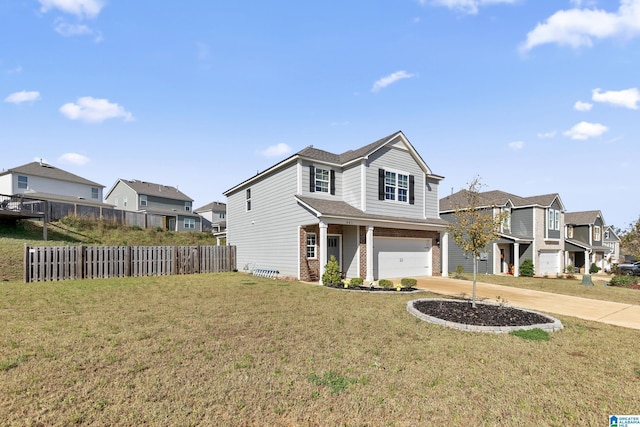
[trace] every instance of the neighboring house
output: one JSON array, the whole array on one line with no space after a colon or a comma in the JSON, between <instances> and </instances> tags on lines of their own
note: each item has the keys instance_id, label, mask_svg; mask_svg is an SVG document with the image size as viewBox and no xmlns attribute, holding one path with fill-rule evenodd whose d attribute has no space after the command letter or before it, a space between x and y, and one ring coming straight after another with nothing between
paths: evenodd
<instances>
[{"instance_id":1,"label":"neighboring house","mask_svg":"<svg viewBox=\"0 0 640 427\"><path fill-rule=\"evenodd\" d=\"M605 272L610 272L614 271L617 264L621 263L620 258L620 247L621 241L612 226L606 226L604 233L603 245L609 248L609 252L604 254L604 259L603 268Z\"/></svg>"},{"instance_id":2,"label":"neighboring house","mask_svg":"<svg viewBox=\"0 0 640 427\"><path fill-rule=\"evenodd\" d=\"M598 210L575 212L567 212L565 215L565 236L566 266L573 266L578 272L588 273L592 263L604 270L606 269L605 257L609 256L611 248L605 244L605 239L604 235L607 227L601 212ZM611 239L611 230L608 235Z\"/></svg>"},{"instance_id":3,"label":"neighboring house","mask_svg":"<svg viewBox=\"0 0 640 427\"><path fill-rule=\"evenodd\" d=\"M6 170L0 171L0 194L11 196L23 196L36 199L60 202L77 203L81 201L83 205L107 206L103 203L103 193L104 185L99 184L71 173L42 162L33 162Z\"/></svg>"},{"instance_id":4,"label":"neighboring house","mask_svg":"<svg viewBox=\"0 0 640 427\"><path fill-rule=\"evenodd\" d=\"M226 205L227 204L215 201L194 210L194 212L200 215L203 219L203 230L207 231L209 230L219 239L224 239L226 236Z\"/></svg>"},{"instance_id":5,"label":"neighboring house","mask_svg":"<svg viewBox=\"0 0 640 427\"><path fill-rule=\"evenodd\" d=\"M275 269L282 275L307 281L320 281L327 262L333 254L346 278L360 277L369 282L385 278L439 275L447 270L446 257L441 259L441 246L446 247L446 222L438 217L438 187L443 177L433 173L402 132L397 132L366 146L339 154L330 153L310 146L226 191L227 200L227 242L237 247L237 264L240 270L249 272L256 268Z\"/></svg>"},{"instance_id":6,"label":"neighboring house","mask_svg":"<svg viewBox=\"0 0 640 427\"><path fill-rule=\"evenodd\" d=\"M558 194L552 194L529 197L523 197L500 191L480 192L480 205L477 209L490 210L494 216L503 212L507 213L507 218L502 224L498 240L486 247L478 262L478 272L489 274L508 274L519 275L519 268L523 260L530 259L534 265L535 274L540 275L558 274L562 272L564 264L563 255L564 245L563 222L564 206ZM462 190L440 200L440 217L454 224L456 208L465 208L467 190ZM468 272L473 270L473 257L466 254L452 241L449 246L449 265L454 269L461 265Z\"/></svg>"},{"instance_id":7,"label":"neighboring house","mask_svg":"<svg viewBox=\"0 0 640 427\"><path fill-rule=\"evenodd\" d=\"M175 187L137 180L130 180L118 179L106 195L106 201L122 211L141 212L147 214L151 225L172 231L202 231L202 221L200 216L192 211L193 200Z\"/></svg>"}]
</instances>

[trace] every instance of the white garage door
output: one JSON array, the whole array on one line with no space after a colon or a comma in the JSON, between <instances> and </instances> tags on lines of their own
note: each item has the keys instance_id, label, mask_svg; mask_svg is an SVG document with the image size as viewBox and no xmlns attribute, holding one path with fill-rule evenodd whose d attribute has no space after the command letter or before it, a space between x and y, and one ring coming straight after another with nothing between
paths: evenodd
<instances>
[{"instance_id":1,"label":"white garage door","mask_svg":"<svg viewBox=\"0 0 640 427\"><path fill-rule=\"evenodd\" d=\"M431 239L408 239L386 238L375 238L374 243L374 275L376 280L420 276L432 276L432 257L431 248L432 244Z\"/></svg>"},{"instance_id":2,"label":"white garage door","mask_svg":"<svg viewBox=\"0 0 640 427\"><path fill-rule=\"evenodd\" d=\"M559 252L541 252L539 257L539 261L540 265L538 270L539 274L544 275L546 274L553 275L560 273L559 266Z\"/></svg>"}]
</instances>

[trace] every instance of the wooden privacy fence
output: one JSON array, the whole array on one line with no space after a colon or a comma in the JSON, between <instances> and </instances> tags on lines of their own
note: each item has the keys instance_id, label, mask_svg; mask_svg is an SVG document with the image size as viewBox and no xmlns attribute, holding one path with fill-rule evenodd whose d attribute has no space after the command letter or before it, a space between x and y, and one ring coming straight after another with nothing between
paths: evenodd
<instances>
[{"instance_id":1,"label":"wooden privacy fence","mask_svg":"<svg viewBox=\"0 0 640 427\"><path fill-rule=\"evenodd\" d=\"M121 277L227 272L236 270L236 246L86 246L30 247L25 245L24 262L24 281L28 282Z\"/></svg>"}]
</instances>

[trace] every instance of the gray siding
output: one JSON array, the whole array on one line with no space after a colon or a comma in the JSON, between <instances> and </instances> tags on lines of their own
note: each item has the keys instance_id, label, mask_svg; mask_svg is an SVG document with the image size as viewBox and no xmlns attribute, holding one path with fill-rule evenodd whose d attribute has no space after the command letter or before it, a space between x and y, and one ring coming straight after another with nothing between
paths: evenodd
<instances>
[{"instance_id":1,"label":"gray siding","mask_svg":"<svg viewBox=\"0 0 640 427\"><path fill-rule=\"evenodd\" d=\"M342 169L321 164L317 164L308 162L301 162L302 168L302 175L301 179L302 185L302 195L333 200L341 200L342 196ZM330 192L315 192L310 191L310 165L324 169L335 171L335 195L331 195ZM294 190L292 194L296 194L298 192Z\"/></svg>"},{"instance_id":2,"label":"gray siding","mask_svg":"<svg viewBox=\"0 0 640 427\"><path fill-rule=\"evenodd\" d=\"M153 212L154 211L170 211L174 209L177 216L181 213L192 213L193 206L191 205L189 212L185 210L185 201L153 196L147 196L147 205L145 206L139 204L139 199L137 196L133 204L133 210L145 210ZM138 204L136 208L136 203Z\"/></svg>"},{"instance_id":3,"label":"gray siding","mask_svg":"<svg viewBox=\"0 0 640 427\"><path fill-rule=\"evenodd\" d=\"M427 178L426 183L425 193L426 215L427 218L439 218L439 181L437 180Z\"/></svg>"},{"instance_id":4,"label":"gray siding","mask_svg":"<svg viewBox=\"0 0 640 427\"><path fill-rule=\"evenodd\" d=\"M545 223L548 230L548 234L546 235L550 238L555 239L560 239L563 232L562 228L563 228L561 223L560 226L560 230L550 229L549 223L549 214L547 209L546 212L546 216ZM550 209L552 209L555 211L559 211L561 210L561 206L559 204L557 200L551 205Z\"/></svg>"},{"instance_id":5,"label":"gray siding","mask_svg":"<svg viewBox=\"0 0 640 427\"><path fill-rule=\"evenodd\" d=\"M385 147L374 154L370 159L369 166L367 169L366 182L367 189L366 194L367 200L366 212L373 214L392 216L399 216L411 218L424 218L424 203L425 185L424 174L422 170L412 157L409 152L401 149L390 147ZM415 204L411 205L406 203L382 200L378 200L378 174L379 169L391 170L408 174L414 176L415 180ZM438 210L437 198L432 209Z\"/></svg>"},{"instance_id":6,"label":"gray siding","mask_svg":"<svg viewBox=\"0 0 640 427\"><path fill-rule=\"evenodd\" d=\"M589 238L589 227L585 225L583 226L574 226L574 231L573 240L575 240L586 243L589 243L590 239Z\"/></svg>"},{"instance_id":7,"label":"gray siding","mask_svg":"<svg viewBox=\"0 0 640 427\"><path fill-rule=\"evenodd\" d=\"M122 210L129 211L137 211L137 197L135 191L126 185L119 181L109 195L106 200L107 203L116 205L115 200L118 200L117 208ZM126 196L127 200L127 206L124 206L123 200Z\"/></svg>"},{"instance_id":8,"label":"gray siding","mask_svg":"<svg viewBox=\"0 0 640 427\"><path fill-rule=\"evenodd\" d=\"M361 173L362 168L361 164L356 164L344 169L342 173L342 193L343 201L359 209L363 209L361 197L362 192L361 189Z\"/></svg>"},{"instance_id":9,"label":"gray siding","mask_svg":"<svg viewBox=\"0 0 640 427\"><path fill-rule=\"evenodd\" d=\"M297 191L297 164L292 164L272 175L254 183L247 187L241 187L235 192L228 195L227 212L227 244L237 246L237 264L240 271L257 267L277 269L281 275L298 277L298 260L299 234L298 225L313 224L318 222L314 216L299 206L293 197ZM245 192L246 188L251 188L252 210L247 212L245 206Z\"/></svg>"},{"instance_id":10,"label":"gray siding","mask_svg":"<svg viewBox=\"0 0 640 427\"><path fill-rule=\"evenodd\" d=\"M360 277L358 253L358 226L343 226L343 236L342 240L343 244L343 270L347 272L347 278Z\"/></svg>"},{"instance_id":11,"label":"gray siding","mask_svg":"<svg viewBox=\"0 0 640 427\"><path fill-rule=\"evenodd\" d=\"M530 237L534 237L533 234L533 208L526 208L524 209L512 209L511 216L511 233L515 235Z\"/></svg>"}]
</instances>

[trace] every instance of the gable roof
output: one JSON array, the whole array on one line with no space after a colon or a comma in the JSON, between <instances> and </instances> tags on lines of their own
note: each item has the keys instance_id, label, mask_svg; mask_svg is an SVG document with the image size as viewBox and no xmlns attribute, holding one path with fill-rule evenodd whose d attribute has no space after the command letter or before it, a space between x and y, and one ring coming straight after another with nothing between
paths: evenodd
<instances>
[{"instance_id":1,"label":"gable roof","mask_svg":"<svg viewBox=\"0 0 640 427\"><path fill-rule=\"evenodd\" d=\"M190 197L178 190L178 188L150 182L135 180L118 179L111 189L109 191L106 197L114 190L119 182L121 182L129 187L138 194L165 198L174 200L193 201Z\"/></svg>"},{"instance_id":2,"label":"gable roof","mask_svg":"<svg viewBox=\"0 0 640 427\"><path fill-rule=\"evenodd\" d=\"M226 212L226 204L221 202L214 201L194 210L196 213L209 211L222 212Z\"/></svg>"},{"instance_id":3,"label":"gable roof","mask_svg":"<svg viewBox=\"0 0 640 427\"><path fill-rule=\"evenodd\" d=\"M80 184L103 188L106 187L105 186L81 177L48 164L34 161L26 164L0 172L0 176L12 173L15 174L21 174L46 178Z\"/></svg>"},{"instance_id":4,"label":"gable roof","mask_svg":"<svg viewBox=\"0 0 640 427\"><path fill-rule=\"evenodd\" d=\"M264 171L259 173L224 192L223 194L227 195L237 189L255 180L274 172L280 168L292 162L302 159L330 164L341 167L344 167L354 162L366 159L380 149L388 144L400 139L426 174L433 179L441 180L445 178L432 173L430 169L401 131L398 131L394 133L355 150L349 150L341 154L337 154L322 150L309 146L301 150Z\"/></svg>"},{"instance_id":5,"label":"gable roof","mask_svg":"<svg viewBox=\"0 0 640 427\"><path fill-rule=\"evenodd\" d=\"M557 199L563 210L563 205L557 193L526 197L519 196L499 190L491 190L493 191L479 192L479 208L486 208L494 206L499 207L507 206L510 202L514 208L520 208L532 206L550 207ZM440 212L454 211L458 207L465 207L470 190L463 189L453 194L440 199Z\"/></svg>"},{"instance_id":6,"label":"gable roof","mask_svg":"<svg viewBox=\"0 0 640 427\"><path fill-rule=\"evenodd\" d=\"M565 213L565 225L587 225L594 224L599 216L602 220L603 224L605 223L602 214L599 210L591 210L593 211L570 212Z\"/></svg>"}]
</instances>

